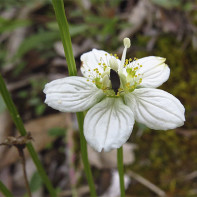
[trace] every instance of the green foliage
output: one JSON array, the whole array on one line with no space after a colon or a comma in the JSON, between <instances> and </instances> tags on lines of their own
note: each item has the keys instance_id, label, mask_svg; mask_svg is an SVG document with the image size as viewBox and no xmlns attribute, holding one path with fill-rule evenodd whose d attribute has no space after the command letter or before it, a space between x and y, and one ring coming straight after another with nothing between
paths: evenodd
<instances>
[{"instance_id":1,"label":"green foliage","mask_svg":"<svg viewBox=\"0 0 197 197\"><path fill-rule=\"evenodd\" d=\"M7 19L0 17L0 34L6 32L10 32L20 27L22 27L27 26L31 24L29 20L25 20L13 19Z\"/></svg>"},{"instance_id":2,"label":"green foliage","mask_svg":"<svg viewBox=\"0 0 197 197\"><path fill-rule=\"evenodd\" d=\"M69 27L68 22L66 17L64 8L64 4L63 0L59 1L52 0L52 2L56 17L58 25L61 38L64 49L65 55L67 61L69 73L70 76L76 76L77 74L77 72L75 60L73 55L73 51L72 47L71 38L69 32Z\"/></svg>"},{"instance_id":3,"label":"green foliage","mask_svg":"<svg viewBox=\"0 0 197 197\"><path fill-rule=\"evenodd\" d=\"M58 137L65 136L66 130L62 128L53 128L49 130L48 133L50 136Z\"/></svg>"},{"instance_id":4,"label":"green foliage","mask_svg":"<svg viewBox=\"0 0 197 197\"><path fill-rule=\"evenodd\" d=\"M36 114L34 115L38 116L42 115L45 112L46 108L46 106L43 101L41 94L47 81L45 80L47 79L40 79L38 80L32 80L30 81L31 87L31 91L25 90L21 90L21 91L17 93L17 97L21 100L25 100L26 102L26 106L23 108L32 108L32 111Z\"/></svg>"},{"instance_id":5,"label":"green foliage","mask_svg":"<svg viewBox=\"0 0 197 197\"><path fill-rule=\"evenodd\" d=\"M3 98L9 112L16 127L22 136L26 135L27 133L24 127L23 121L22 120L16 108L8 91L4 81L0 73L0 92ZM49 179L48 178L46 173L42 165L34 148L31 143L28 143L26 146L31 156L31 157L35 164L39 173L49 192L51 196L52 196L56 197L56 193Z\"/></svg>"},{"instance_id":6,"label":"green foliage","mask_svg":"<svg viewBox=\"0 0 197 197\"><path fill-rule=\"evenodd\" d=\"M18 62L18 63L16 67L13 71L12 75L14 76L12 77L17 77L24 69L26 65L26 62L25 61L22 61Z\"/></svg>"},{"instance_id":7,"label":"green foliage","mask_svg":"<svg viewBox=\"0 0 197 197\"><path fill-rule=\"evenodd\" d=\"M32 49L37 48L44 48L45 46L51 44L49 45L54 46L52 45L54 41L59 39L59 33L55 31L54 32L50 31L42 31L40 32L32 35L24 39L24 40L21 44L15 56L15 58L20 58L27 52Z\"/></svg>"},{"instance_id":8,"label":"green foliage","mask_svg":"<svg viewBox=\"0 0 197 197\"><path fill-rule=\"evenodd\" d=\"M138 172L146 178L162 188L171 196L190 196L188 193L189 189L197 187L194 183L188 182L186 183L181 177L195 170L197 163L196 155L197 141L197 135L193 133L192 137L177 134L175 131L154 131L148 130L139 138L135 137L134 141L138 146L139 148L136 152L137 159L135 163L132 167L132 169ZM185 128L192 129L196 128L197 124L196 125L197 120L195 114L192 116L191 114L195 113L196 109L197 91L197 64L196 53L190 44L185 50L184 43L174 39L174 35L168 34L162 34L157 40L155 44L154 49L151 53L145 50L138 50L135 57L140 58L145 56L154 55L164 57L166 58L166 63L169 65L171 72L169 80L163 84L161 88L171 93L180 99L186 109L186 117ZM152 194L143 187L138 185L133 188L132 192L142 196L152 196ZM146 36L138 35L135 41L135 45L145 48L149 38ZM185 133L190 132L189 130L185 130Z\"/></svg>"},{"instance_id":9,"label":"green foliage","mask_svg":"<svg viewBox=\"0 0 197 197\"><path fill-rule=\"evenodd\" d=\"M169 66L171 71L169 79L163 84L161 88L169 92L181 100L186 109L186 120L185 125L189 128L193 128L197 126L195 117L188 119L188 114L196 110L197 90L197 69L196 65L197 65L196 53L191 45L188 46L186 51L183 44L183 43L175 39L173 35L166 34L160 36L155 45L154 51L150 53L145 50L140 50L136 52L136 57L139 58L151 55L161 56L166 58L166 62ZM139 35L136 40L136 45L145 47L149 37L145 36Z\"/></svg>"},{"instance_id":10,"label":"green foliage","mask_svg":"<svg viewBox=\"0 0 197 197\"><path fill-rule=\"evenodd\" d=\"M34 108L35 112L36 115L39 116L43 114L46 108L46 106L43 102L42 98L38 96L39 93L43 91L44 87L45 83L46 85L46 80L44 79L40 80L33 80L31 81L32 91L31 90L30 95L28 101L29 106L32 106Z\"/></svg>"},{"instance_id":11,"label":"green foliage","mask_svg":"<svg viewBox=\"0 0 197 197\"><path fill-rule=\"evenodd\" d=\"M75 24L70 24L69 27L70 36L73 37L77 36L78 35L84 34L88 29L88 25L86 24L79 24L73 25ZM58 29L58 24L55 22L49 22L47 25L47 27L53 31L57 31Z\"/></svg>"},{"instance_id":12,"label":"green foliage","mask_svg":"<svg viewBox=\"0 0 197 197\"><path fill-rule=\"evenodd\" d=\"M115 36L116 32L118 27L117 26L119 19L118 17L113 17L109 18L108 16L102 16L104 17L93 15L87 15L89 16L85 17L85 22L91 26L90 30L89 30L92 35L95 35L99 33L100 36L102 36L102 40L103 42L106 37L107 36Z\"/></svg>"},{"instance_id":13,"label":"green foliage","mask_svg":"<svg viewBox=\"0 0 197 197\"><path fill-rule=\"evenodd\" d=\"M197 135L192 133L192 137L188 137L191 130L185 130L188 136L181 135L172 131L151 131L141 124L135 124L135 128L132 134L132 139L138 146L136 153L137 160L131 168L166 191L168 196L191 196L188 191L192 188L196 188L196 182L186 182L182 181L182 176L196 170L197 160L196 152L197 144ZM146 51L147 44L150 40L150 36L144 34L144 30L149 28L145 22L140 31L131 37L133 48L129 49L128 57L135 57L139 58L151 55L161 56L166 58L166 62L169 66L171 70L171 74L169 80L163 84L161 88L171 93L180 99L186 108L186 122L183 128L192 129L197 127L196 107L197 93L197 64L196 53L190 43L186 42L187 47L185 47L185 37L191 38L192 32L185 32L187 28L187 24L183 24L183 37L180 42L176 38L178 31L173 34L162 34L162 28L159 29L153 18L153 24L152 28L159 32L156 38L156 42L152 51ZM64 1L68 6L66 9L70 21L69 30L70 34L78 44L83 40L90 38L101 48L107 51L111 52L122 46L122 41L119 40L119 34L123 30L131 27L130 23L126 22L124 17L117 6L120 4L121 0L110 1L98 0L91 0L91 9L85 11L78 5L79 1ZM47 60L54 51L52 49L55 41L59 39L58 25L50 15L54 13L52 7L48 8L48 0L44 7L47 13L47 23L34 24L28 20L8 20L0 17L0 33L8 33L18 28L32 25L27 37L23 41L13 61L20 59L20 61L10 75L19 77L26 65L26 54L33 49L40 52L39 54ZM43 102L43 95L42 91L46 80L32 80L30 86L26 89L18 93L18 97L24 102L25 108L29 110L33 115L37 116L41 115L45 112L46 106ZM197 16L195 8L195 1L169 0L152 0L152 3L158 6L162 14L162 19L165 25L165 15L168 11L176 14L177 10L185 13L190 22L189 26L195 26L197 23ZM132 194L139 196L154 196L151 192L143 186L138 185L132 188ZM66 131L60 128L54 128L49 131L49 135L57 137L64 136ZM5 40L1 45L0 62L2 67L7 53ZM19 7L23 6L27 3L21 1L7 0L6 3L11 7L12 4ZM39 177L32 177L33 188L39 188ZM81 126L81 131L82 147L86 146L83 136L83 127ZM145 133L140 136L134 134L139 129ZM61 30L65 39L65 26L61 24ZM0 112L5 109L0 97ZM77 114L82 126L83 116ZM127 14L131 12L128 8L124 8ZM133 9L139 1L134 1ZM52 72L58 68L52 68ZM75 5L78 9L73 9ZM64 20L63 16L59 17ZM53 148L52 144L48 144Z\"/></svg>"},{"instance_id":14,"label":"green foliage","mask_svg":"<svg viewBox=\"0 0 197 197\"><path fill-rule=\"evenodd\" d=\"M1 8L4 9L8 9L13 8L13 6L16 8L20 8L24 6L31 6L33 4L37 3L38 5L38 2L41 6L41 3L46 3L44 4L50 3L50 0L30 0L26 1L20 0L19 1L13 0L2 0L0 1L1 3Z\"/></svg>"},{"instance_id":15,"label":"green foliage","mask_svg":"<svg viewBox=\"0 0 197 197\"><path fill-rule=\"evenodd\" d=\"M77 70L75 60L73 55L72 46L71 40L69 32L69 27L65 13L64 8L64 4L62 0L60 1L52 0L53 6L58 24L62 42L64 48L65 56L67 61L69 74L71 76L76 76L77 74ZM88 159L87 148L87 144L83 133L83 129L84 115L82 112L78 112L76 113L79 127L80 134L81 154L85 172L88 183L89 184L90 194L93 197L97 197L96 192L91 170L90 165Z\"/></svg>"},{"instance_id":16,"label":"green foliage","mask_svg":"<svg viewBox=\"0 0 197 197\"><path fill-rule=\"evenodd\" d=\"M188 110L191 108L195 109L195 103L197 99L197 67L194 65L197 65L196 53L190 45L187 49L187 50L184 49L180 42L176 41L173 37L169 36L163 36L158 40L156 50L156 55L166 57L167 61L167 63L171 69L171 73L170 78L167 83L162 87L164 87L168 90L174 95L181 99Z\"/></svg>"},{"instance_id":17,"label":"green foliage","mask_svg":"<svg viewBox=\"0 0 197 197\"><path fill-rule=\"evenodd\" d=\"M152 2L156 4L165 8L169 8L167 9L172 8L179 7L181 5L182 1L180 0L151 0Z\"/></svg>"},{"instance_id":18,"label":"green foliage","mask_svg":"<svg viewBox=\"0 0 197 197\"><path fill-rule=\"evenodd\" d=\"M38 172L36 171L32 176L30 182L30 188L32 192L34 192L38 190L42 186L43 182Z\"/></svg>"},{"instance_id":19,"label":"green foliage","mask_svg":"<svg viewBox=\"0 0 197 197\"><path fill-rule=\"evenodd\" d=\"M188 192L188 188L191 188L190 182L184 182L184 174L187 174L195 170L197 163L196 155L197 141L197 134L193 133L193 137L187 137L180 135L173 131L150 131L143 134L143 136L135 141L138 145L138 149L136 151L136 155L137 159L131 169L138 172L144 176L148 179L151 180L173 196L175 195L182 194L182 196L187 196ZM138 187L133 188L134 190L138 190Z\"/></svg>"},{"instance_id":20,"label":"green foliage","mask_svg":"<svg viewBox=\"0 0 197 197\"><path fill-rule=\"evenodd\" d=\"M13 197L12 192L11 194L11 190L10 192L7 187L3 184L4 183L0 181L0 190L3 195L4 193L4 196L9 197Z\"/></svg>"}]
</instances>

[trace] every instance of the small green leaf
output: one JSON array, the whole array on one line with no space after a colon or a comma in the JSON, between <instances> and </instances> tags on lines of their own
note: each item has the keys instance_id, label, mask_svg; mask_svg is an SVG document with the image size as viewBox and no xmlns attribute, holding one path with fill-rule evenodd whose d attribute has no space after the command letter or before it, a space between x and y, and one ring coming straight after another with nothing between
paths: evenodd
<instances>
[{"instance_id":1,"label":"small green leaf","mask_svg":"<svg viewBox=\"0 0 197 197\"><path fill-rule=\"evenodd\" d=\"M36 115L38 115L38 116L43 114L46 108L46 105L42 104L41 104L37 106L35 110Z\"/></svg>"},{"instance_id":2,"label":"small green leaf","mask_svg":"<svg viewBox=\"0 0 197 197\"><path fill-rule=\"evenodd\" d=\"M19 97L24 99L28 97L28 93L25 89L24 91L20 91L18 94L18 98Z\"/></svg>"},{"instance_id":3,"label":"small green leaf","mask_svg":"<svg viewBox=\"0 0 197 197\"><path fill-rule=\"evenodd\" d=\"M52 43L54 41L59 39L59 33L55 31L56 32L48 32L44 31L46 32L41 32L37 34L31 36L25 39L20 46L15 56L15 58L19 58L23 56L25 53L34 48L38 48L47 44Z\"/></svg>"},{"instance_id":4,"label":"small green leaf","mask_svg":"<svg viewBox=\"0 0 197 197\"><path fill-rule=\"evenodd\" d=\"M26 20L13 20L13 19L11 20L2 18L1 16L0 18L0 33L9 32L10 32L18 28L30 25L31 24L30 21Z\"/></svg>"},{"instance_id":5,"label":"small green leaf","mask_svg":"<svg viewBox=\"0 0 197 197\"><path fill-rule=\"evenodd\" d=\"M86 30L87 32L88 26L89 25L83 24L79 24L77 25L69 25L69 29L70 35L71 37L84 33Z\"/></svg>"},{"instance_id":6,"label":"small green leaf","mask_svg":"<svg viewBox=\"0 0 197 197\"><path fill-rule=\"evenodd\" d=\"M168 9L176 7L179 7L181 4L181 0L152 0L152 2L160 6Z\"/></svg>"},{"instance_id":7,"label":"small green leaf","mask_svg":"<svg viewBox=\"0 0 197 197\"><path fill-rule=\"evenodd\" d=\"M32 192L34 192L38 190L42 185L42 180L38 172L36 171L31 178L30 183L30 188Z\"/></svg>"},{"instance_id":8,"label":"small green leaf","mask_svg":"<svg viewBox=\"0 0 197 197\"><path fill-rule=\"evenodd\" d=\"M48 133L50 136L59 137L60 136L64 136L66 131L65 129L61 128L53 128L49 130Z\"/></svg>"},{"instance_id":9,"label":"small green leaf","mask_svg":"<svg viewBox=\"0 0 197 197\"><path fill-rule=\"evenodd\" d=\"M36 97L31 98L28 102L30 104L28 105L35 106L37 105L40 104L41 100L40 102L40 98Z\"/></svg>"}]
</instances>

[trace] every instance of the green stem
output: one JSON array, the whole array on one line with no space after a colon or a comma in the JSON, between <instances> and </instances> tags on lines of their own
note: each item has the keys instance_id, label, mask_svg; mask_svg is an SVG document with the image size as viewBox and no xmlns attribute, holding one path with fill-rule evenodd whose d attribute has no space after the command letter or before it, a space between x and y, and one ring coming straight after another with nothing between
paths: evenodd
<instances>
[{"instance_id":1,"label":"green stem","mask_svg":"<svg viewBox=\"0 0 197 197\"><path fill-rule=\"evenodd\" d=\"M9 189L8 191L8 189L0 180L0 190L3 195L4 193L4 196L9 197L13 197L12 193L11 193Z\"/></svg>"},{"instance_id":2,"label":"green stem","mask_svg":"<svg viewBox=\"0 0 197 197\"><path fill-rule=\"evenodd\" d=\"M74 57L73 53L71 40L70 36L69 27L65 13L64 9L64 5L63 0L52 0L53 5L55 12L56 17L58 24L61 38L64 49L65 55L67 61L69 74L71 76L75 76L77 75L77 71Z\"/></svg>"},{"instance_id":3,"label":"green stem","mask_svg":"<svg viewBox=\"0 0 197 197\"><path fill-rule=\"evenodd\" d=\"M125 197L125 193L124 180L124 172L123 157L123 149L121 146L117 151L117 161L119 176L120 185L121 197Z\"/></svg>"},{"instance_id":4,"label":"green stem","mask_svg":"<svg viewBox=\"0 0 197 197\"><path fill-rule=\"evenodd\" d=\"M24 127L24 125L20 116L15 106L7 89L4 81L0 73L0 93L1 93L5 103L14 122L16 126L16 127L22 136L25 136L27 133ZM51 197L55 197L56 196L56 192L47 176L45 171L42 165L34 148L31 143L28 143L26 146L32 158L42 179L48 190L51 196Z\"/></svg>"},{"instance_id":5,"label":"green stem","mask_svg":"<svg viewBox=\"0 0 197 197\"><path fill-rule=\"evenodd\" d=\"M89 186L90 190L91 197L95 197L96 195L95 187L92 176L90 165L88 160L87 145L83 132L83 128L84 116L83 112L78 112L77 115L78 122L79 126L80 136L80 143L82 159L85 171Z\"/></svg>"},{"instance_id":6,"label":"green stem","mask_svg":"<svg viewBox=\"0 0 197 197\"><path fill-rule=\"evenodd\" d=\"M60 34L62 41L66 58L68 66L69 75L72 76L76 76L77 74L76 64L74 58L72 49L72 45L69 30L69 26L66 17L65 13L64 8L63 0L52 0L53 5L55 12L57 21L59 26ZM84 113L80 112L75 114L77 114L78 123L80 132L80 142L82 159L84 166L85 171L89 186L91 195L91 197L95 197L96 193L92 175L90 166L88 161L87 146L85 138L83 133L83 129Z\"/></svg>"}]
</instances>

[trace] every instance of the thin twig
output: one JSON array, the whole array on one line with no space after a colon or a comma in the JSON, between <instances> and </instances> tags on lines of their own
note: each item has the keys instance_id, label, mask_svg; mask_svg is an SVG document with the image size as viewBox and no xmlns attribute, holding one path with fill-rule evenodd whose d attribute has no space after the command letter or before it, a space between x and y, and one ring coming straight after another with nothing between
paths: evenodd
<instances>
[{"instance_id":1,"label":"thin twig","mask_svg":"<svg viewBox=\"0 0 197 197\"><path fill-rule=\"evenodd\" d=\"M26 162L24 154L23 149L18 148L19 156L20 156L23 169L23 171L25 182L26 187L28 194L29 197L32 197L31 191L29 185L27 177L26 168Z\"/></svg>"},{"instance_id":2,"label":"thin twig","mask_svg":"<svg viewBox=\"0 0 197 197\"><path fill-rule=\"evenodd\" d=\"M184 177L184 180L187 181L191 180L197 177L197 171L194 171Z\"/></svg>"},{"instance_id":3,"label":"thin twig","mask_svg":"<svg viewBox=\"0 0 197 197\"><path fill-rule=\"evenodd\" d=\"M127 174L131 177L145 186L155 193L159 196L161 197L165 197L166 196L165 192L155 185L146 179L141 176L130 170L130 171L127 172Z\"/></svg>"}]
</instances>

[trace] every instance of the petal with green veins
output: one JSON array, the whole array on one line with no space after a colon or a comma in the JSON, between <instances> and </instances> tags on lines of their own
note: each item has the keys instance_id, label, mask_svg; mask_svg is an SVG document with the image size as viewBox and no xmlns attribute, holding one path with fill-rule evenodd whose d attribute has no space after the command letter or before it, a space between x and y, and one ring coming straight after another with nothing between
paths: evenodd
<instances>
[{"instance_id":1,"label":"petal with green veins","mask_svg":"<svg viewBox=\"0 0 197 197\"><path fill-rule=\"evenodd\" d=\"M183 106L178 99L169 93L166 92L162 90L151 88L141 88L135 90L131 93L125 95L125 101L126 105L130 107L134 114L136 121L144 124L151 129L162 130L175 129L173 128L179 127L183 125L185 120L185 115L184 117L185 110Z\"/></svg>"},{"instance_id":2,"label":"petal with green veins","mask_svg":"<svg viewBox=\"0 0 197 197\"><path fill-rule=\"evenodd\" d=\"M44 94L45 92L46 96L45 103L46 103L51 107L60 111L65 112L78 112L83 111L88 109L94 105L99 102L104 95L102 90L98 89L94 84L83 77L71 76L73 77L68 77L60 79L55 80L45 85Z\"/></svg>"},{"instance_id":3,"label":"petal with green veins","mask_svg":"<svg viewBox=\"0 0 197 197\"><path fill-rule=\"evenodd\" d=\"M100 152L104 149L104 151L109 151L112 149L121 147L128 139L132 131L134 122L134 118L133 113L128 106L126 106L121 98L105 98L100 102L93 107L87 112L84 122L84 134L87 141L94 149Z\"/></svg>"}]
</instances>

